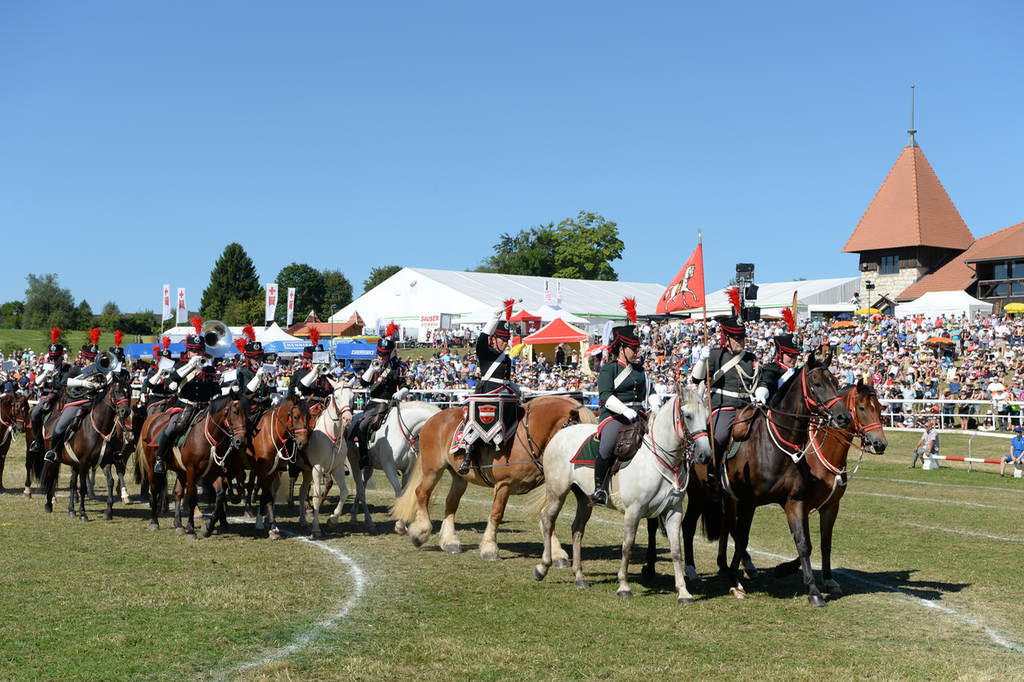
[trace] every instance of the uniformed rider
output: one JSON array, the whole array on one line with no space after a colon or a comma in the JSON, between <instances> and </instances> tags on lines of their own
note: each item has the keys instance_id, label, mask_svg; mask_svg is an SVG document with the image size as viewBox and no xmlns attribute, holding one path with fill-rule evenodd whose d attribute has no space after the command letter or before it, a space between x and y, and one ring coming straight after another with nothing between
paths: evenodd
<instances>
[{"instance_id":1,"label":"uniformed rider","mask_svg":"<svg viewBox=\"0 0 1024 682\"><path fill-rule=\"evenodd\" d=\"M722 335L722 346L712 350L705 346L700 350L700 358L693 368L692 377L697 383L707 382L709 389L709 402L712 413L712 424L716 458L723 453L729 441L729 436L736 410L751 403L758 380L758 364L755 354L745 350L746 333L743 324L734 315L721 320L719 324Z\"/></svg>"},{"instance_id":2,"label":"uniformed rider","mask_svg":"<svg viewBox=\"0 0 1024 682\"><path fill-rule=\"evenodd\" d=\"M772 399L782 385L795 373L802 349L796 343L792 334L776 335L773 340L776 347L776 354L774 360L762 367L757 386L754 393L756 402L767 403Z\"/></svg>"},{"instance_id":3,"label":"uniformed rider","mask_svg":"<svg viewBox=\"0 0 1024 682\"><path fill-rule=\"evenodd\" d=\"M244 360L242 365L237 368L237 384L249 399L251 408L250 421L250 433L255 433L255 426L266 412L271 408L272 400L272 391L269 383L270 375L264 361L265 357L262 344L254 340L248 340L243 349Z\"/></svg>"},{"instance_id":4,"label":"uniformed rider","mask_svg":"<svg viewBox=\"0 0 1024 682\"><path fill-rule=\"evenodd\" d=\"M166 473L166 459L176 441L190 426L195 416L213 400L220 392L215 371L206 352L206 347L203 336L197 333L186 337L185 353L170 371L168 387L173 390L177 389L177 397L171 409L171 416L158 441L154 473L161 474Z\"/></svg>"},{"instance_id":5,"label":"uniformed rider","mask_svg":"<svg viewBox=\"0 0 1024 682\"><path fill-rule=\"evenodd\" d=\"M333 394L326 377L321 374L326 371L327 366L322 364L312 365L313 353L323 351L322 347L318 342L319 334L311 333L312 345L304 347L302 357L298 359L298 368L294 373L289 384L289 393L294 393L298 398L306 400L312 404L322 403ZM311 332L317 332L314 328Z\"/></svg>"},{"instance_id":6,"label":"uniformed rider","mask_svg":"<svg viewBox=\"0 0 1024 682\"><path fill-rule=\"evenodd\" d=\"M99 337L99 330L94 328L92 336L94 343L83 346L73 367L63 375L62 382L64 391L69 393L69 399L63 408L51 435L51 446L44 456L45 461L56 462L70 427L85 412L89 409L92 398L96 392L106 386L107 380L103 374L96 373L83 377L83 369L95 363L100 350L96 342ZM70 389L77 389L79 393L78 397L70 398Z\"/></svg>"},{"instance_id":7,"label":"uniformed rider","mask_svg":"<svg viewBox=\"0 0 1024 682\"><path fill-rule=\"evenodd\" d=\"M660 407L660 398L647 376L639 357L640 342L635 333L635 324L613 328L608 354L615 360L603 363L598 376L600 435L599 453L595 463L595 492L590 497L590 505L607 506L607 488L610 477L609 473L614 461L614 449L622 427L647 414L648 408L656 412Z\"/></svg>"},{"instance_id":8,"label":"uniformed rider","mask_svg":"<svg viewBox=\"0 0 1024 682\"><path fill-rule=\"evenodd\" d=\"M172 355L169 347L170 339L164 336L165 346L154 346L154 361L151 365L142 384L141 399L146 406L146 413L147 417L157 411L163 411L167 407L163 402L173 397L177 384L169 376L171 370L160 370L159 363L164 360L172 360ZM175 383L175 387L171 388L171 383Z\"/></svg>"},{"instance_id":9,"label":"uniformed rider","mask_svg":"<svg viewBox=\"0 0 1024 682\"><path fill-rule=\"evenodd\" d=\"M376 358L359 377L360 384L367 389L367 400L364 410L351 426L348 435L348 440L356 443L360 457L359 464L360 469L365 469L371 466L368 447L371 434L368 429L377 415L387 412L393 399L401 401L408 395L405 373L395 351L396 347L395 336L399 330L397 324L391 323L382 337L378 340Z\"/></svg>"},{"instance_id":10,"label":"uniformed rider","mask_svg":"<svg viewBox=\"0 0 1024 682\"><path fill-rule=\"evenodd\" d=\"M65 363L65 350L63 345L57 343L62 331L56 327L51 330L51 345L49 346L47 359L48 363L53 365L52 369L44 370L36 375L35 383L41 392L40 399L30 413L30 419L34 435L34 439L29 451L40 453L44 450L44 436L43 431L45 419L58 404L63 394L63 379L71 370L71 366Z\"/></svg>"},{"instance_id":11,"label":"uniformed rider","mask_svg":"<svg viewBox=\"0 0 1024 682\"><path fill-rule=\"evenodd\" d=\"M476 354L481 376L475 390L476 394L486 394L500 389L504 386L509 386L518 396L519 388L512 380L512 361L508 354L511 333L507 320L501 319L503 314L508 316L512 303L506 300L506 305L495 309L492 318L483 328L476 341ZM465 475L469 472L472 459L481 444L477 439L467 450L459 469L459 474Z\"/></svg>"}]
</instances>

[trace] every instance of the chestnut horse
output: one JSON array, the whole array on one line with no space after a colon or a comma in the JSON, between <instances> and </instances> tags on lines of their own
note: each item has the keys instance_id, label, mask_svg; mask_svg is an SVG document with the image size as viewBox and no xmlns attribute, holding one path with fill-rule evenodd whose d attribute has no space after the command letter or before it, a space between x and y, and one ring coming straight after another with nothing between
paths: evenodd
<instances>
[{"instance_id":1,"label":"chestnut horse","mask_svg":"<svg viewBox=\"0 0 1024 682\"><path fill-rule=\"evenodd\" d=\"M233 465L227 461L231 451L242 451L248 440L249 403L245 395L233 391L227 394L215 397L208 407L200 413L190 428L182 448L172 448L173 456L168 457L167 466L178 474L175 489L175 509L174 524L176 533L186 535L186 539L195 540L195 510L197 503L197 482L202 477L212 484L216 493L215 511L202 530L203 537L209 537L218 519L226 522L224 473ZM158 513L166 504L166 474L154 474L153 469L158 445L156 440L170 418L169 412L160 412L148 417L143 427L140 453L150 485L151 530L159 530ZM183 495L188 509L188 524L182 528L181 511Z\"/></svg>"},{"instance_id":2,"label":"chestnut horse","mask_svg":"<svg viewBox=\"0 0 1024 682\"><path fill-rule=\"evenodd\" d=\"M260 498L256 513L255 529L261 531L264 527L262 515L265 508L270 539L280 539L280 532L276 523L274 507L274 485L281 470L294 462L297 455L305 450L309 436L310 416L308 405L305 400L298 399L293 394L274 408L267 411L259 421L256 435L252 437L247 449L247 456L243 458L245 466L254 473L260 492Z\"/></svg>"},{"instance_id":3,"label":"chestnut horse","mask_svg":"<svg viewBox=\"0 0 1024 682\"><path fill-rule=\"evenodd\" d=\"M27 398L23 395L15 393L8 393L0 397L0 492L4 491L3 479L6 457L16 435L25 433L29 410Z\"/></svg>"},{"instance_id":4,"label":"chestnut horse","mask_svg":"<svg viewBox=\"0 0 1024 682\"><path fill-rule=\"evenodd\" d=\"M533 398L520 408L520 419L514 436L499 449L489 445L479 448L479 466L475 466L464 476L457 474L463 455L462 449L451 454L450 448L455 432L463 419L463 411L457 408L447 409L431 417L420 431L420 455L402 496L391 508L392 516L405 524L414 546L420 546L429 538L432 528L428 507L434 491L446 469L452 473L453 479L446 501L445 516L439 539L441 546L450 554L461 552L461 543L455 532L454 518L459 502L469 483L494 489L494 498L488 523L480 547L481 556L486 560L497 560L499 556L496 534L510 494L525 494L544 483L543 454L548 442L564 426L577 423L597 423L595 416L571 397L552 395ZM568 566L568 557L555 537L551 545L556 554L554 560L556 567Z\"/></svg>"},{"instance_id":5,"label":"chestnut horse","mask_svg":"<svg viewBox=\"0 0 1024 682\"><path fill-rule=\"evenodd\" d=\"M852 423L850 411L839 395L836 379L828 369L832 355L830 351L824 362L819 362L812 351L806 363L779 390L768 407L761 409L751 423L748 438L741 443L734 457L726 459L721 483L725 487L717 511L724 514L727 527L735 540L735 552L731 564L726 566L720 549L720 568L728 574L732 583L731 594L740 599L747 594L738 579L739 562L745 558L751 524L756 507L776 503L783 507L798 553L810 604L824 607L824 600L814 578L809 559L811 548L806 491L810 474L803 452L813 422L833 424L842 431ZM706 467L695 467L687 489L689 501L682 524L687 563L692 562L692 538L708 495L706 488L707 472ZM705 518L709 540L720 540L720 548L728 539ZM687 571L692 580L695 573Z\"/></svg>"},{"instance_id":6,"label":"chestnut horse","mask_svg":"<svg viewBox=\"0 0 1024 682\"><path fill-rule=\"evenodd\" d=\"M80 425L65 441L57 454L57 463L44 463L41 479L41 486L45 499L44 511L52 512L52 501L56 486L60 463L71 466L71 477L68 514L74 518L75 486L79 483L79 520L85 522L89 520L85 511L88 472L99 463L111 448L111 442L130 414L131 389L127 382L107 377L110 382L94 396ZM112 493L108 490L108 505L105 520L112 518Z\"/></svg>"}]
</instances>

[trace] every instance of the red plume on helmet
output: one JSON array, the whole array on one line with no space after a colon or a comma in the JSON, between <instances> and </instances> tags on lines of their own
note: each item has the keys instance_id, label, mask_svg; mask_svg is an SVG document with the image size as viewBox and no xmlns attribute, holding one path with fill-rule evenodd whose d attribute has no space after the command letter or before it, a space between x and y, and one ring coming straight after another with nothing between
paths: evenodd
<instances>
[{"instance_id":1,"label":"red plume on helmet","mask_svg":"<svg viewBox=\"0 0 1024 682\"><path fill-rule=\"evenodd\" d=\"M736 286L728 288L726 293L731 304L735 315L739 317L741 313L741 306L739 288Z\"/></svg>"},{"instance_id":2,"label":"red plume on helmet","mask_svg":"<svg viewBox=\"0 0 1024 682\"><path fill-rule=\"evenodd\" d=\"M102 333L99 328L94 328L90 330L90 341L92 345L97 345Z\"/></svg>"},{"instance_id":3,"label":"red plume on helmet","mask_svg":"<svg viewBox=\"0 0 1024 682\"><path fill-rule=\"evenodd\" d=\"M171 344L171 339L167 336L163 336L162 339L162 348L166 350L167 349L168 349Z\"/></svg>"},{"instance_id":4,"label":"red plume on helmet","mask_svg":"<svg viewBox=\"0 0 1024 682\"><path fill-rule=\"evenodd\" d=\"M787 307L782 310L782 315L788 328L791 333L796 332L797 324L794 315L793 309L791 307Z\"/></svg>"},{"instance_id":5,"label":"red plume on helmet","mask_svg":"<svg viewBox=\"0 0 1024 682\"><path fill-rule=\"evenodd\" d=\"M56 344L60 338L62 331L59 327L55 327L51 329L51 343Z\"/></svg>"},{"instance_id":6,"label":"red plume on helmet","mask_svg":"<svg viewBox=\"0 0 1024 682\"><path fill-rule=\"evenodd\" d=\"M158 358L160 353L160 346L158 345L154 345L153 348L153 355L154 359Z\"/></svg>"},{"instance_id":7,"label":"red plume on helmet","mask_svg":"<svg viewBox=\"0 0 1024 682\"><path fill-rule=\"evenodd\" d=\"M251 343L256 341L256 337L253 325L249 324L244 327L242 331L243 341L243 347L244 345L244 339L248 339Z\"/></svg>"},{"instance_id":8,"label":"red plume on helmet","mask_svg":"<svg viewBox=\"0 0 1024 682\"><path fill-rule=\"evenodd\" d=\"M317 346L320 338L320 334L319 330L314 327L310 329L310 341L312 346Z\"/></svg>"},{"instance_id":9,"label":"red plume on helmet","mask_svg":"<svg viewBox=\"0 0 1024 682\"><path fill-rule=\"evenodd\" d=\"M505 316L506 322L510 320L512 316L513 306L516 302L514 298L510 298L504 300L502 304L505 310Z\"/></svg>"},{"instance_id":10,"label":"red plume on helmet","mask_svg":"<svg viewBox=\"0 0 1024 682\"><path fill-rule=\"evenodd\" d=\"M116 347L120 347L120 346L125 334L122 330L119 329L114 332L114 342Z\"/></svg>"},{"instance_id":11,"label":"red plume on helmet","mask_svg":"<svg viewBox=\"0 0 1024 682\"><path fill-rule=\"evenodd\" d=\"M624 297L621 304L630 323L635 325L637 316L636 305L636 301L635 297Z\"/></svg>"},{"instance_id":12,"label":"red plume on helmet","mask_svg":"<svg viewBox=\"0 0 1024 682\"><path fill-rule=\"evenodd\" d=\"M246 344L246 337L241 336L234 339L234 344L237 350L241 355L244 351Z\"/></svg>"},{"instance_id":13,"label":"red plume on helmet","mask_svg":"<svg viewBox=\"0 0 1024 682\"><path fill-rule=\"evenodd\" d=\"M194 328L197 335L201 334L203 321L203 318L199 316L195 316L191 318L191 322Z\"/></svg>"},{"instance_id":14,"label":"red plume on helmet","mask_svg":"<svg viewBox=\"0 0 1024 682\"><path fill-rule=\"evenodd\" d=\"M399 330L399 326L396 322L392 321L388 324L385 332L385 336L390 337L396 337Z\"/></svg>"}]
</instances>

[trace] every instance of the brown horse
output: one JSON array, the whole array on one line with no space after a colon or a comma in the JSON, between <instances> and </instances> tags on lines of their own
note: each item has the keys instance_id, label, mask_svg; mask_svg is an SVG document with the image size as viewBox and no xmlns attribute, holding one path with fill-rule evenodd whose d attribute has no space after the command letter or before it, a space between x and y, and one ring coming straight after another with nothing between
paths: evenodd
<instances>
[{"instance_id":1,"label":"brown horse","mask_svg":"<svg viewBox=\"0 0 1024 682\"><path fill-rule=\"evenodd\" d=\"M510 494L526 494L544 482L543 454L547 443L564 425L576 423L597 423L594 415L571 398L564 396L542 396L530 400L521 408L519 423L510 447L506 443L500 450L488 445L479 450L479 464L464 476L457 474L463 455L462 450L450 453L453 436L463 418L462 409L447 409L429 418L420 432L420 454L404 493L391 509L392 516L405 523L414 545L419 547L428 539L432 529L429 506L433 492L446 470L452 473L453 481L446 500L445 519L442 525L439 542L447 553L461 553L461 544L455 532L454 518L459 502L469 483L495 489L489 521L480 546L481 556L486 560L497 560L499 556L496 534ZM559 567L568 565L568 557L562 549L554 564ZM560 551L561 547L555 537L551 546Z\"/></svg>"},{"instance_id":2,"label":"brown horse","mask_svg":"<svg viewBox=\"0 0 1024 682\"><path fill-rule=\"evenodd\" d=\"M4 492L3 475L7 454L17 434L25 433L29 411L27 398L23 395L14 393L8 393L0 397L0 492Z\"/></svg>"},{"instance_id":3,"label":"brown horse","mask_svg":"<svg viewBox=\"0 0 1024 682\"><path fill-rule=\"evenodd\" d=\"M296 455L305 449L309 437L310 415L307 402L292 395L273 409L266 412L259 421L257 434L252 438L247 450L247 457L243 458L245 464L255 475L261 495L256 515L255 529L260 530L264 528L262 516L265 507L270 539L280 539L280 532L276 524L273 487L280 471L295 461ZM292 445L289 451L289 441Z\"/></svg>"},{"instance_id":4,"label":"brown horse","mask_svg":"<svg viewBox=\"0 0 1024 682\"><path fill-rule=\"evenodd\" d=\"M850 411L839 395L837 382L828 369L831 359L831 351L823 362L818 362L813 351L806 364L781 387L769 406L752 421L748 438L741 443L734 457L725 460L722 484L725 489L716 512L722 513L735 542L735 552L731 565L725 565L723 547L727 540L712 518L704 517L709 540L720 540L720 568L728 574L732 583L731 593L739 599L747 594L738 579L738 563L745 557L751 524L756 507L776 503L783 507L797 549L810 604L823 607L825 602L815 581L809 559L811 548L806 494L810 471L803 452L813 422L833 423L840 429L846 429L852 422ZM692 561L692 542L698 516L716 509L704 505L708 501L706 467L695 467L687 489L688 505L683 521L684 548L688 574L693 582Z\"/></svg>"},{"instance_id":5,"label":"brown horse","mask_svg":"<svg viewBox=\"0 0 1024 682\"><path fill-rule=\"evenodd\" d=\"M197 482L203 477L212 484L216 493L216 505L212 518L208 520L202 531L204 537L208 537L212 532L217 520L226 522L224 474L233 466L228 462L230 451L240 451L248 441L249 402L244 395L233 392L226 395L217 396L196 419L186 436L181 448L173 448L173 455L166 464L179 475L175 487L175 508L174 525L177 533L186 535L186 539L195 540L195 510L197 503ZM144 424L140 451L150 485L151 530L159 530L158 515L166 505L166 474L154 474L153 469L158 445L156 440L170 418L170 412L153 413ZM188 508L188 524L183 528L181 521L182 496Z\"/></svg>"},{"instance_id":6,"label":"brown horse","mask_svg":"<svg viewBox=\"0 0 1024 682\"><path fill-rule=\"evenodd\" d=\"M80 426L66 439L57 453L58 462L44 464L41 479L41 486L45 499L44 511L52 512L52 499L55 491L60 463L71 466L71 476L68 515L74 517L76 481L79 485L79 520L85 522L89 520L85 511L88 472L98 464L107 452L118 429L129 416L131 391L129 383L114 379L93 397ZM108 490L108 510L105 514L106 521L111 519L112 500Z\"/></svg>"}]
</instances>

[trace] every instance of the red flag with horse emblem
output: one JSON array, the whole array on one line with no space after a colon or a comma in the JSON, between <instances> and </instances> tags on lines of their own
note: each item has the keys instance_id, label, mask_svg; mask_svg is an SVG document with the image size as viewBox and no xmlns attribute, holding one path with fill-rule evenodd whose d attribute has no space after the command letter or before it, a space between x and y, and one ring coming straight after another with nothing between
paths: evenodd
<instances>
[{"instance_id":1,"label":"red flag with horse emblem","mask_svg":"<svg viewBox=\"0 0 1024 682\"><path fill-rule=\"evenodd\" d=\"M696 249L665 291L657 305L656 314L663 314L675 311L696 309L704 307L705 297L702 251L702 245L698 244Z\"/></svg>"}]
</instances>

